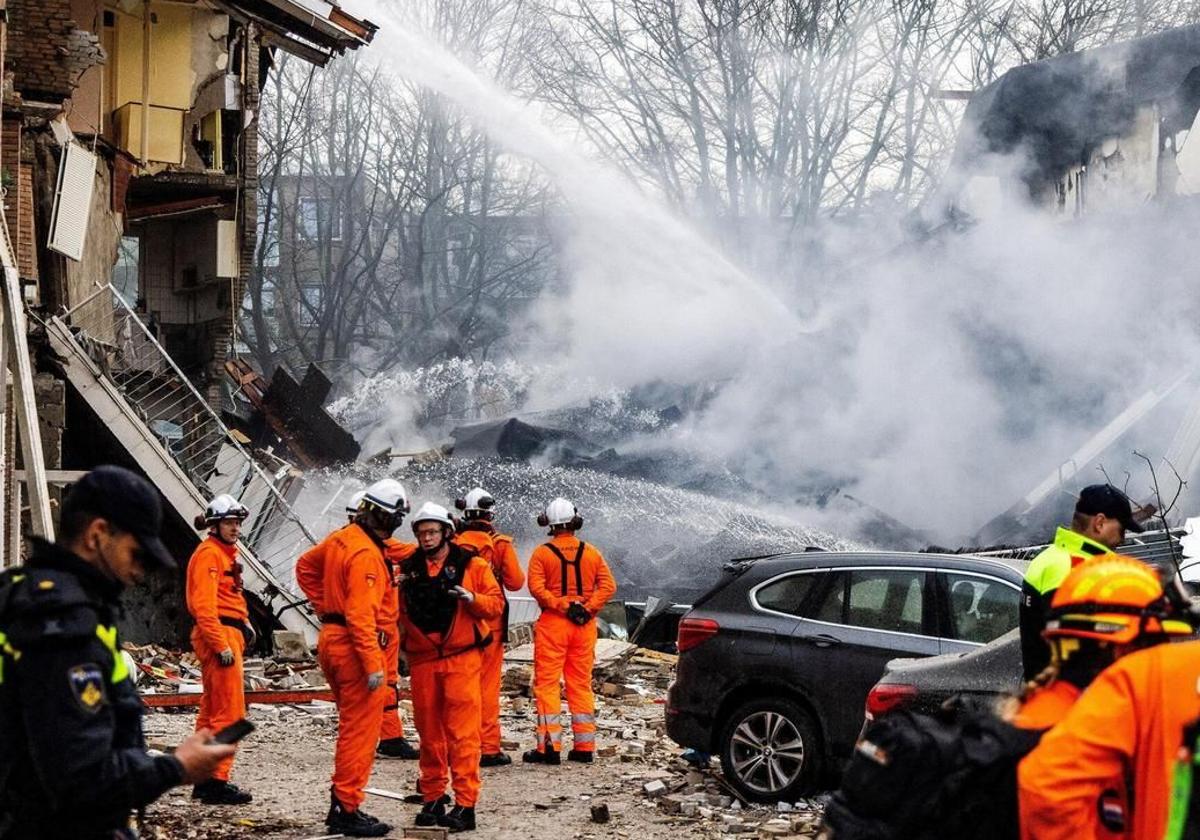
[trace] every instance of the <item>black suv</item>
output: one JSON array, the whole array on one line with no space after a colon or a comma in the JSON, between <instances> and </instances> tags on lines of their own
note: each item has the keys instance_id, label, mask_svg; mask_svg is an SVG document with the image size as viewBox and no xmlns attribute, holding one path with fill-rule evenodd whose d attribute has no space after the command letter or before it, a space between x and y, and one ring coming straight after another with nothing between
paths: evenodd
<instances>
[{"instance_id":1,"label":"black suv","mask_svg":"<svg viewBox=\"0 0 1200 840\"><path fill-rule=\"evenodd\" d=\"M745 798L756 801L792 800L816 788L850 754L862 724L865 699L890 659L969 651L1016 628L1024 562L957 555L886 553L833 553L816 551L727 563L724 576L680 621L678 634L679 666L668 696L665 720L669 736L681 746L719 755L726 778Z\"/></svg>"}]
</instances>

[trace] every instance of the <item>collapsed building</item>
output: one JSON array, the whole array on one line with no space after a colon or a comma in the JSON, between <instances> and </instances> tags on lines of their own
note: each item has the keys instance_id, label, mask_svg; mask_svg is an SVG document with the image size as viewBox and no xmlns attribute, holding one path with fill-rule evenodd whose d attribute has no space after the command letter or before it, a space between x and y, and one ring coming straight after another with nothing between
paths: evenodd
<instances>
[{"instance_id":1,"label":"collapsed building","mask_svg":"<svg viewBox=\"0 0 1200 840\"><path fill-rule=\"evenodd\" d=\"M377 27L324 0L0 0L4 77L0 172L4 194L5 362L11 378L3 413L4 565L20 562L22 530L50 536L59 489L98 463L121 463L145 474L161 491L167 512L164 539L175 555L186 558L198 540L191 521L212 495L230 491L252 510L245 529L246 587L259 620L312 634L315 620L290 581L291 559L314 539L292 506L306 467L357 455L357 445L319 409L330 384L314 371L299 382L283 371L267 382L235 358L236 321L257 250L258 124L265 80L284 52L320 68L342 53L371 43ZM177 580L156 581L132 609L124 631L132 641L181 639L187 624Z\"/></svg>"},{"instance_id":2,"label":"collapsed building","mask_svg":"<svg viewBox=\"0 0 1200 840\"><path fill-rule=\"evenodd\" d=\"M988 216L1005 197L1018 195L1051 212L1070 218L1105 210L1137 208L1148 201L1200 196L1200 25L1192 25L1121 43L1065 55L1013 68L989 85L970 96L946 185L960 208L975 216Z\"/></svg>"}]
</instances>

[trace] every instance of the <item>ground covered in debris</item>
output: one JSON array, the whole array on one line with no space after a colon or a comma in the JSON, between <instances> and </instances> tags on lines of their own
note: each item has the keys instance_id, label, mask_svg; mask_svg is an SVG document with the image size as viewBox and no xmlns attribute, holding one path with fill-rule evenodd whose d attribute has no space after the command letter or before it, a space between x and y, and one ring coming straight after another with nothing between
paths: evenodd
<instances>
[{"instance_id":1,"label":"ground covered in debris","mask_svg":"<svg viewBox=\"0 0 1200 840\"><path fill-rule=\"evenodd\" d=\"M512 767L484 770L484 787L479 809L478 838L542 837L565 838L635 837L639 840L674 837L815 837L820 805L807 801L771 807L742 805L733 798L715 769L700 773L679 759L681 750L663 735L663 696L671 675L671 657L630 648L600 664L597 674L599 755L592 766L565 763L559 768L520 764L519 753L533 743L533 708L528 698L529 666L517 662L507 665L502 713L506 749L518 760ZM176 789L148 808L144 835L153 838L322 838L337 719L332 704L317 702L294 706L254 705L249 715L259 727L242 745L233 780L255 794L254 804L243 808L213 807L193 803L189 789ZM193 728L194 711L151 712L145 721L151 747L168 750ZM372 787L402 795L414 791L417 762L378 760L371 781ZM401 838L415 815L418 806L371 794L365 806L370 813L396 826L390 837ZM595 822L592 815L607 806L608 823Z\"/></svg>"}]
</instances>

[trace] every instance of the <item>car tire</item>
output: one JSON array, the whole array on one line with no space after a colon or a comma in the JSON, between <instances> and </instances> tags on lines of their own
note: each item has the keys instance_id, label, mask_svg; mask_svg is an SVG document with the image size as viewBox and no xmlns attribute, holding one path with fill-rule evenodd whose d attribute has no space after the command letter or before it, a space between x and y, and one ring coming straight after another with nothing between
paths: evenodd
<instances>
[{"instance_id":1,"label":"car tire","mask_svg":"<svg viewBox=\"0 0 1200 840\"><path fill-rule=\"evenodd\" d=\"M725 779L747 800L757 802L793 801L813 790L820 776L820 744L817 727L809 713L796 702L785 698L764 698L750 700L740 705L726 718L720 734L720 759Z\"/></svg>"}]
</instances>

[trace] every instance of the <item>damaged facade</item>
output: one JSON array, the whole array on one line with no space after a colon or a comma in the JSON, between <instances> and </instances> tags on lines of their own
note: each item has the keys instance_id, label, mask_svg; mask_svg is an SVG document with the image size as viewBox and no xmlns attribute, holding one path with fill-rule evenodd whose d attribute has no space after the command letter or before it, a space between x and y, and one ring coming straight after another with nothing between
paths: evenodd
<instances>
[{"instance_id":1,"label":"damaged facade","mask_svg":"<svg viewBox=\"0 0 1200 840\"><path fill-rule=\"evenodd\" d=\"M975 216L988 216L1005 197L1020 194L1047 210L1072 218L1091 212L1137 208L1147 202L1200 195L1200 25L1192 25L1125 42L1016 67L971 96L952 163L950 185L960 207Z\"/></svg>"},{"instance_id":2,"label":"damaged facade","mask_svg":"<svg viewBox=\"0 0 1200 840\"><path fill-rule=\"evenodd\" d=\"M282 49L318 66L371 41L377 27L324 0L1 0L5 70L0 165L6 222L35 350L37 415L50 480L62 485L99 462L123 463L146 474L167 499L167 545L185 557L197 540L189 521L210 495L232 491L254 511L245 542L252 551L247 588L256 592L263 613L294 609L281 622L308 630L299 599L285 592L266 546L290 553L310 538L289 505L302 479L298 469L236 430L237 411L226 363L231 361L237 317L257 246L258 124L263 84ZM5 430L5 564L17 561L21 491L14 401L8 400ZM172 616L135 609L130 638L170 637Z\"/></svg>"}]
</instances>

